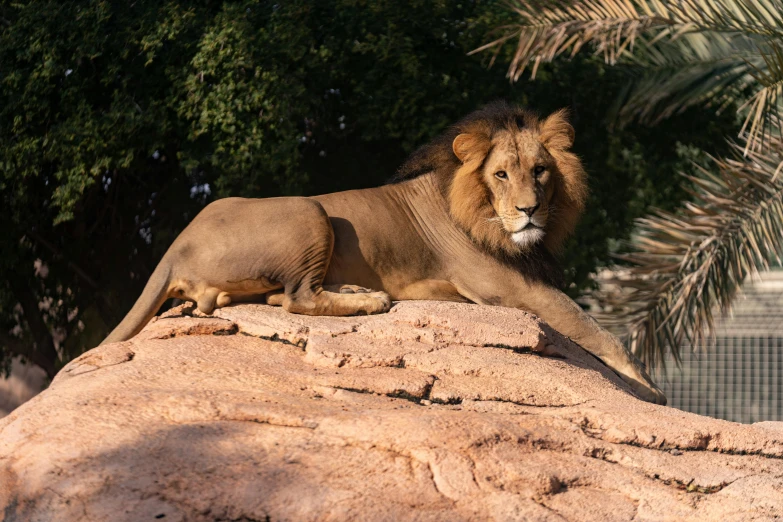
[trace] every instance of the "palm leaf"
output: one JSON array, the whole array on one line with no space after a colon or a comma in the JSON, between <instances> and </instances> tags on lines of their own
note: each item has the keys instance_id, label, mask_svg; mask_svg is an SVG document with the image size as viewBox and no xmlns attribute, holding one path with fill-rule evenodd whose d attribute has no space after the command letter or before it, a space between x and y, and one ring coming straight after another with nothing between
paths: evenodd
<instances>
[{"instance_id":1,"label":"palm leaf","mask_svg":"<svg viewBox=\"0 0 783 522\"><path fill-rule=\"evenodd\" d=\"M777 42L773 42L768 52L761 51L761 56L764 62L764 67L754 66L750 74L763 87L739 109L749 108L749 114L742 127L739 135L747 135L747 145L746 149L751 148L756 151L761 151L765 139L773 129L780 129L780 111L781 95L783 91L783 49Z\"/></svg>"},{"instance_id":2,"label":"palm leaf","mask_svg":"<svg viewBox=\"0 0 783 522\"><path fill-rule=\"evenodd\" d=\"M510 40L517 40L517 47L510 64L508 74L513 81L517 81L526 68L532 67L534 72L541 61L548 62L566 52L573 56L587 44L595 46L597 52L603 53L608 63L614 64L626 49L632 48L637 38L646 31L663 29L677 24L678 20L672 17L662 3L655 1L642 1L642 13L633 2L619 0L592 0L573 2L558 0L511 0L508 4L510 11L520 19L520 23L500 27L501 36L471 52L472 54L501 46ZM645 10L646 4L655 4L653 9Z\"/></svg>"},{"instance_id":3,"label":"palm leaf","mask_svg":"<svg viewBox=\"0 0 783 522\"><path fill-rule=\"evenodd\" d=\"M746 139L746 150L761 150L776 120L783 86L783 56L777 43L783 36L783 6L777 0L582 0L574 2L563 0L511 0L507 5L519 22L499 28L501 35L472 53L494 49L493 62L502 47L512 40L517 44L509 65L508 76L514 82L530 67L533 79L541 62L549 62L564 54L572 56L589 44L611 65L623 60L648 70L630 91L624 105L619 110L621 123L633 117L654 122L697 104L715 105L721 109L734 100L737 92L754 83L761 85L755 95L740 107L748 113L740 134Z\"/></svg>"},{"instance_id":4,"label":"palm leaf","mask_svg":"<svg viewBox=\"0 0 783 522\"><path fill-rule=\"evenodd\" d=\"M756 82L754 75L755 71L766 68L758 47L765 43L742 35L730 37L708 33L690 33L673 40L660 41L653 45L643 40L638 44L634 55L628 58L629 66L637 71L637 78L618 111L619 121L623 124L635 119L655 124L694 105L712 106L720 111L735 101L739 92Z\"/></svg>"},{"instance_id":5,"label":"palm leaf","mask_svg":"<svg viewBox=\"0 0 783 522\"><path fill-rule=\"evenodd\" d=\"M741 284L748 276L768 268L770 260L783 258L783 177L779 176L783 161L783 141L779 136L772 138L765 153L750 151L744 157L745 146L735 146L736 154L728 159L713 159L715 171L701 170L694 178L696 199L678 214L660 212L637 222L637 234L632 243L634 251L622 258L633 263L632 267L621 271L619 275L603 280L607 288L598 297L603 309L611 313L603 315L609 325L630 327L628 337L633 348L650 366L660 363L669 348L678 363L682 344L698 345L712 332L716 314L726 312Z\"/></svg>"}]
</instances>

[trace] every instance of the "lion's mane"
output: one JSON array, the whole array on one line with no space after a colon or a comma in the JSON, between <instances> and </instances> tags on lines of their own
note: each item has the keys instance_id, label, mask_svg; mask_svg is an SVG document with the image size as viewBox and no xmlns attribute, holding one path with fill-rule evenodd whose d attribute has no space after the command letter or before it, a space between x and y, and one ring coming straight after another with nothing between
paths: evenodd
<instances>
[{"instance_id":1,"label":"lion's mane","mask_svg":"<svg viewBox=\"0 0 783 522\"><path fill-rule=\"evenodd\" d=\"M568 122L565 111L559 111L542 120L531 111L500 101L488 105L466 116L428 144L420 148L411 155L398 171L392 182L398 182L433 173L449 206L452 218L478 244L493 255L538 273L547 279L557 278L553 274L554 255L560 253L564 241L574 230L584 208L587 195L586 174L578 157L569 150L573 140L573 129ZM462 164L453 151L453 142L459 134L469 134L482 137L485 143L490 143L493 135L502 129L517 132L524 129L530 129L555 160L555 168L553 173L554 191L550 204L550 215L545 228L546 234L542 242L529 250L521 251L501 227L488 226L489 219L496 216L490 201L488 188L477 171L482 167L489 150L485 149Z\"/></svg>"}]
</instances>

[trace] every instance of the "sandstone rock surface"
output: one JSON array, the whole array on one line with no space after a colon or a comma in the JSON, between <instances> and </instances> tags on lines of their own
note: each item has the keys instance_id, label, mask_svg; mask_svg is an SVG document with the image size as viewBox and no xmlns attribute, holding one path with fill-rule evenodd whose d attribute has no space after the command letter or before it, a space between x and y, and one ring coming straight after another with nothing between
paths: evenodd
<instances>
[{"instance_id":1,"label":"sandstone rock surface","mask_svg":"<svg viewBox=\"0 0 783 522\"><path fill-rule=\"evenodd\" d=\"M213 317L200 317L182 306L163 315L132 341L98 347L66 365L48 389L0 421L0 509L6 521L159 520L167 521L454 520L773 520L783 515L783 424L738 425L641 402L597 360L535 318L518 310L448 303L406 302L379 316L342 318L302 317L262 305L241 305L218 310Z\"/></svg>"}]
</instances>

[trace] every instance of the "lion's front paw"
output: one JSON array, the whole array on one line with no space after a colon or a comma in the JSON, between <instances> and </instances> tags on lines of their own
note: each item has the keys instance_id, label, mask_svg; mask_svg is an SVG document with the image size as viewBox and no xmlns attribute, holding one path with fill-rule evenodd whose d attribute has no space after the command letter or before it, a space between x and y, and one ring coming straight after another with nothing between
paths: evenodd
<instances>
[{"instance_id":1,"label":"lion's front paw","mask_svg":"<svg viewBox=\"0 0 783 522\"><path fill-rule=\"evenodd\" d=\"M643 382L628 379L623 376L621 376L631 387L640 398L648 402L661 405L667 405L667 399L664 393L656 384L651 381Z\"/></svg>"},{"instance_id":2,"label":"lion's front paw","mask_svg":"<svg viewBox=\"0 0 783 522\"><path fill-rule=\"evenodd\" d=\"M621 369L615 369L615 371L632 389L642 400L656 404L663 405L667 405L667 398L663 392L652 380L643 365L635 356L631 355L632 360Z\"/></svg>"}]
</instances>

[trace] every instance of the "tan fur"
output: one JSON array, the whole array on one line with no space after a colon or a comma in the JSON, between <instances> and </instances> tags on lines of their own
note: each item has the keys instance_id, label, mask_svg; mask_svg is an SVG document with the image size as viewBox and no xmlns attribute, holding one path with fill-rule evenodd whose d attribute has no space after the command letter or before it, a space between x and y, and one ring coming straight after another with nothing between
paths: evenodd
<instances>
[{"instance_id":1,"label":"tan fur","mask_svg":"<svg viewBox=\"0 0 783 522\"><path fill-rule=\"evenodd\" d=\"M383 187L306 198L224 199L207 206L170 246L133 309L103 343L127 340L137 333L151 318L166 298L175 297L196 302L204 314L233 302L255 300L281 306L293 313L316 315L345 315L387 312L393 299L435 299L517 307L533 312L608 364L644 399L664 403L665 398L630 352L557 288L552 255L573 230L586 200L585 174L577 157L569 151L574 136L562 110L542 121L527 111L498 103L473 113L417 152L401 168L397 182Z\"/></svg>"}]
</instances>

